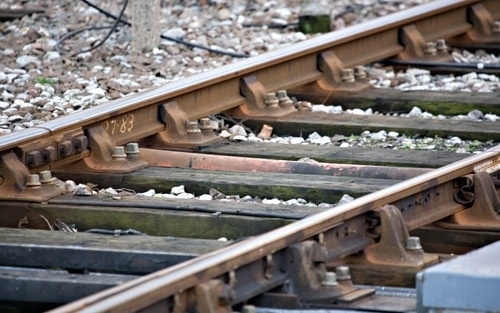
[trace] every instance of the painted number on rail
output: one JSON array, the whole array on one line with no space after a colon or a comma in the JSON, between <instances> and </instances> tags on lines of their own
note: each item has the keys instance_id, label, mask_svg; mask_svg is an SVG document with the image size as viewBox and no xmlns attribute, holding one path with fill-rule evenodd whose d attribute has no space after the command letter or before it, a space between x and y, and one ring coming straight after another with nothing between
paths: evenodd
<instances>
[{"instance_id":1,"label":"painted number on rail","mask_svg":"<svg viewBox=\"0 0 500 313\"><path fill-rule=\"evenodd\" d=\"M112 119L104 121L104 127L107 132L111 135L113 135L119 133L124 134L132 131L134 127L134 122L135 118L134 114L126 114L122 115L116 119Z\"/></svg>"}]
</instances>

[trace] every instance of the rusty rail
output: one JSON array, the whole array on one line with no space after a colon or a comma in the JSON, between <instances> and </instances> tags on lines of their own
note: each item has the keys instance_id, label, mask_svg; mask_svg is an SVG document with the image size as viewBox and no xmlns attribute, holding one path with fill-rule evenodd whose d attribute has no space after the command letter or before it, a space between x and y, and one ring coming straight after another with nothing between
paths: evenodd
<instances>
[{"instance_id":1,"label":"rusty rail","mask_svg":"<svg viewBox=\"0 0 500 313\"><path fill-rule=\"evenodd\" d=\"M293 107L267 107L264 100L267 92L295 88L306 85L315 90L327 93L358 90L367 87L362 84L341 82L341 74L344 69L389 57L422 58L425 42L443 38L459 38L496 44L500 38L493 30L493 20L500 18L500 2L492 0L463 0L459 1L437 1L359 25L318 37L287 48L274 51L171 83L165 86L137 94L46 123L38 127L0 137L0 151L7 152L13 149L23 164L33 171L54 168L88 157L89 150L99 151L100 157L90 167L104 171L106 166L101 164L109 160L114 146L151 137L150 143L157 147L187 144L194 145L215 139L186 136L186 122L198 119L214 113L230 110L235 114L257 116L279 116L294 111ZM138 167L129 165L113 171L127 171ZM107 144L97 143L104 140Z\"/></svg>"},{"instance_id":2,"label":"rusty rail","mask_svg":"<svg viewBox=\"0 0 500 313\"><path fill-rule=\"evenodd\" d=\"M125 312L137 311L174 296L178 297L195 286L228 274L230 285L245 276L241 274L245 266L262 259L281 259L277 255L295 244L309 240L326 246L328 256L325 261L331 261L367 247L373 242L365 237L365 226L357 227L352 222L370 212L393 206L402 212L402 216L408 231L420 227L466 209L471 210L466 204L461 204L453 194L460 193L460 188L457 189L456 180L467 175L492 172L500 169L500 146L480 154L433 171L393 186L360 198L350 203L317 214L271 232L235 244L220 250L154 273L115 287L63 306L51 311L55 313L70 312ZM346 237L341 240L335 239L335 233L347 226L351 227L352 237ZM485 200L491 198L492 194L476 195L476 203L482 196ZM178 306L182 301L177 298L173 300ZM483 180L476 176L476 184ZM415 204L405 207L405 203ZM482 210L478 206L473 210ZM488 210L495 211L492 206Z\"/></svg>"},{"instance_id":3,"label":"rusty rail","mask_svg":"<svg viewBox=\"0 0 500 313\"><path fill-rule=\"evenodd\" d=\"M442 38L451 38L494 44L500 40L499 34L493 31L493 20L500 17L500 2L492 0L465 0L452 2L443 0L434 2L364 24L322 36L296 45L289 49L275 51L181 80L159 88L124 98L17 133L0 137L0 174L3 194L1 199L42 202L65 192L61 181L55 181L36 189L27 189L26 176L31 172L57 168L101 172L129 172L147 165L131 147L133 157L116 150L115 146L138 141L155 148L188 147L217 140L211 131L190 134L186 123L218 112L229 111L234 115L279 117L296 110L289 105L268 106L265 102L266 93L283 89L307 88L327 94L358 91L367 87L362 83L341 81L343 69L389 57L410 58L426 58L422 51L426 42ZM232 306L289 281L292 285L291 289L306 301L321 301L328 298L363 292L352 286L333 287L323 283L327 264L360 251L376 265L394 265L402 260L403 266L418 268L436 261L436 256L414 251L409 253L404 247L409 231L450 216L453 223L465 228L475 226L479 220L484 229L497 229L499 221L493 205L498 199L489 174L500 169L500 146L483 153L361 198L332 210L322 212L285 227L123 284L58 308L52 312L112 312L137 311L159 305L165 311L182 312L193 306L200 312L228 312ZM290 255L301 260L300 264L290 262ZM259 283L249 282L248 277L255 278Z\"/></svg>"}]
</instances>

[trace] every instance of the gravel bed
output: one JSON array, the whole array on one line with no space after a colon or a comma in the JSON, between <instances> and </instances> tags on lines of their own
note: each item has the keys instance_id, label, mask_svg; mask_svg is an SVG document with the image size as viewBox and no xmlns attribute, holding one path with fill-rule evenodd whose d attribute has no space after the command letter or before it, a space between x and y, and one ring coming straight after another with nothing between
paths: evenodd
<instances>
[{"instance_id":1,"label":"gravel bed","mask_svg":"<svg viewBox=\"0 0 500 313\"><path fill-rule=\"evenodd\" d=\"M367 71L371 80L370 83L377 88L387 88L392 87L399 90L406 91L417 91L421 90L436 91L459 92L469 92L488 93L500 90L500 81L499 76L482 73L472 72L462 75L457 76L453 74L445 75L431 75L429 71L416 68L396 73L394 71L370 67ZM477 67L482 68L486 64L500 64L498 56L479 50L474 53L464 50L453 49L451 52L455 62L460 63L477 64Z\"/></svg>"},{"instance_id":2,"label":"gravel bed","mask_svg":"<svg viewBox=\"0 0 500 313\"><path fill-rule=\"evenodd\" d=\"M76 54L80 50L97 43L107 30L83 32L61 44L63 55L55 50L57 40L71 31L93 25L109 25L113 21L80 1L38 1L36 7L46 9L46 15L36 14L0 24L0 135L35 126L49 120L107 102L111 100L233 62L239 59L164 40L152 51L139 54L130 50L131 31L130 27L122 27L97 49L83 54ZM222 1L175 1L162 1L161 24L163 34L220 50L256 55L314 37L298 32L297 26L301 0L281 1L248 0ZM471 73L459 76L449 75L432 76L425 70L413 69L399 73L375 67L366 67L372 85L377 88L391 87L402 90L438 90L468 92L492 92L500 89L499 77L492 75ZM436 138L411 138L382 131L375 134L368 133L356 134L346 138L335 136L329 139L317 134L311 134L312 138L270 138L271 142L326 144L344 146L362 146L401 149L437 149L467 152L490 145L485 143ZM339 29L423 3L429 0L382 1L378 0L323 1L322 5L330 11L333 30ZM480 63L498 63L498 57L481 51L475 53L455 50L451 52L457 62ZM476 119L497 122L498 116L480 112L472 112L467 116L448 117L434 116L415 108L403 117L438 118ZM339 114L377 114L369 110L344 110L338 107L325 107L313 105L313 110ZM122 1L95 1L97 5L115 14L121 10ZM0 8L29 8L32 3L7 0L0 3ZM222 131L221 136L241 140L262 140L253 133L241 136L237 133L228 135ZM128 8L123 18L130 20Z\"/></svg>"},{"instance_id":3,"label":"gravel bed","mask_svg":"<svg viewBox=\"0 0 500 313\"><path fill-rule=\"evenodd\" d=\"M111 25L113 21L80 1L55 1L42 0L35 3L7 0L0 2L0 8L34 8L46 10L46 14L34 14L17 20L0 23L0 131L0 135L9 133L38 125L46 121L104 103L131 93L143 90L240 60L226 55L220 55L196 48L191 48L163 39L158 47L147 53L137 53L130 50L131 31L130 27L122 27L97 49L86 53L76 53L97 44L105 35L107 30L83 32L61 44L62 54L56 50L57 41L70 32L93 25L98 26ZM276 0L216 0L184 1L162 1L160 24L164 35L226 51L246 54L253 56L314 37L300 33L297 26L301 0L280 1ZM346 0L328 1L324 0L317 3L330 12L333 30L340 29L430 1L426 0ZM116 15L120 11L123 1L94 1L98 6ZM128 7L123 17L132 22Z\"/></svg>"},{"instance_id":4,"label":"gravel bed","mask_svg":"<svg viewBox=\"0 0 500 313\"><path fill-rule=\"evenodd\" d=\"M242 141L287 144L334 146L345 148L353 147L368 148L381 148L399 150L423 150L446 151L461 153L479 153L498 144L494 141L482 142L478 140L464 140L456 136L444 138L438 137L424 137L417 135L412 137L392 131L381 130L377 132L364 131L360 134L326 136L315 132L304 137L284 136L279 136L272 134L272 125L267 125L260 130L251 130L243 125L237 124L230 127L226 125L225 117L215 116L213 125L218 128L220 137L234 141ZM438 119L442 120L449 119L474 121L480 123L498 123L500 117L494 114L485 114L478 110L472 110L467 115L449 116L440 115L436 116L417 107L413 107L408 113L398 114L386 114L392 116L398 116L402 118ZM363 110L359 109L351 109L343 110L341 106L330 106L310 104L312 112L322 112L326 114L363 115L381 114L370 109Z\"/></svg>"},{"instance_id":5,"label":"gravel bed","mask_svg":"<svg viewBox=\"0 0 500 313\"><path fill-rule=\"evenodd\" d=\"M301 198L297 198L286 200L275 198L266 198L262 199L258 196L244 195L246 196L234 195L227 195L215 189L210 189L208 193L196 196L195 194L186 191L184 185L176 186L172 187L170 193L159 193L152 189L142 192L138 192L128 189L116 189L111 187L99 189L85 184L77 184L70 179L65 182L67 190L77 196L91 196L99 194L104 195L111 195L116 200L120 200L125 197L147 197L173 199L194 199L202 201L212 201L241 202L258 203L275 205L296 206L305 206L312 207L329 208L346 203L350 202L355 199L346 193L337 203L315 203Z\"/></svg>"}]
</instances>

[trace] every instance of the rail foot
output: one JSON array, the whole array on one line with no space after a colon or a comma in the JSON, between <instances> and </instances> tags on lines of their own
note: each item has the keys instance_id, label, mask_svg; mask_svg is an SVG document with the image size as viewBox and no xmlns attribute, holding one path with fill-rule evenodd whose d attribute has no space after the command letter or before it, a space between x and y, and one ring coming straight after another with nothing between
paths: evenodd
<instances>
[{"instance_id":1,"label":"rail foot","mask_svg":"<svg viewBox=\"0 0 500 313\"><path fill-rule=\"evenodd\" d=\"M44 202L52 198L67 193L65 183L55 178L52 178L49 171L42 171L42 180L38 174L31 174L27 168L18 158L14 153L10 152L0 156L0 180L1 200L22 200L32 202Z\"/></svg>"},{"instance_id":2,"label":"rail foot","mask_svg":"<svg viewBox=\"0 0 500 313\"><path fill-rule=\"evenodd\" d=\"M213 131L210 125L204 125L202 118L201 128L197 121L189 121L187 114L181 109L177 102L173 101L162 105L159 107L160 111L159 113L161 120L165 125L165 130L144 141L146 146L160 149L165 148L172 148L186 150L195 150L201 147L209 145L221 140Z\"/></svg>"},{"instance_id":3,"label":"rail foot","mask_svg":"<svg viewBox=\"0 0 500 313\"><path fill-rule=\"evenodd\" d=\"M500 202L500 197L490 175L486 172L478 172L473 177L472 181L464 187L471 198L472 203L471 207L461 211L441 221L436 223L436 225L444 228L448 228L460 230L465 230L496 231L500 231Z\"/></svg>"},{"instance_id":4,"label":"rail foot","mask_svg":"<svg viewBox=\"0 0 500 313\"><path fill-rule=\"evenodd\" d=\"M323 73L323 78L319 80L311 86L311 89L315 85L321 89L336 94L356 94L372 88L371 86L365 78L366 75L360 78L358 74L359 70L359 66L356 70L356 72L352 69L346 67L338 57L331 51L327 51L318 55L317 65L319 70Z\"/></svg>"},{"instance_id":5,"label":"rail foot","mask_svg":"<svg viewBox=\"0 0 500 313\"><path fill-rule=\"evenodd\" d=\"M228 114L235 117L279 117L284 116L297 110L288 101L280 101L280 98L275 94L267 91L265 87L261 84L255 75L251 75L241 79L240 84L240 92L246 99L245 104L233 109L227 111Z\"/></svg>"},{"instance_id":6,"label":"rail foot","mask_svg":"<svg viewBox=\"0 0 500 313\"><path fill-rule=\"evenodd\" d=\"M73 171L93 172L102 173L124 173L133 171L148 166L147 162L142 161L139 157L138 147L134 144L130 144L125 147L119 146L115 146L110 136L102 126L97 126L86 130L90 152L89 156L65 167L66 168Z\"/></svg>"},{"instance_id":7,"label":"rail foot","mask_svg":"<svg viewBox=\"0 0 500 313\"><path fill-rule=\"evenodd\" d=\"M414 25L410 25L401 29L400 34L401 41L405 48L405 50L398 55L398 59L408 61L412 60L442 62L454 62L453 56L449 53L444 40L438 40L436 43L432 42L426 42L424 38Z\"/></svg>"},{"instance_id":8,"label":"rail foot","mask_svg":"<svg viewBox=\"0 0 500 313\"><path fill-rule=\"evenodd\" d=\"M500 43L500 22L494 20L492 15L482 3L478 3L471 6L468 11L469 21L472 25L472 28L464 34L447 40L453 45L465 48L472 48L489 50L489 48L496 50L498 50Z\"/></svg>"},{"instance_id":9,"label":"rail foot","mask_svg":"<svg viewBox=\"0 0 500 313\"><path fill-rule=\"evenodd\" d=\"M367 216L367 223L369 223L373 232L366 234L375 239L376 243L365 249L358 254L349 256L340 260L331 266L343 264L350 266L354 283L361 284L369 284L373 281L394 286L413 286L415 282L415 275L417 271L439 261L438 256L425 253L419 243L418 237L410 237L401 213L397 207L391 205L387 205L375 211L371 215Z\"/></svg>"},{"instance_id":10,"label":"rail foot","mask_svg":"<svg viewBox=\"0 0 500 313\"><path fill-rule=\"evenodd\" d=\"M299 244L294 245L289 248L289 259L287 271L290 276L290 282L284 288L297 295L301 302L312 303L328 303L333 304L349 296L346 295L353 295L359 292L358 288L353 285L349 275L346 275L346 267L339 268L334 272L328 272L326 268L327 252L326 248L314 241L306 241ZM368 290L368 292L360 293L356 298L364 297L370 294L372 290Z\"/></svg>"}]
</instances>

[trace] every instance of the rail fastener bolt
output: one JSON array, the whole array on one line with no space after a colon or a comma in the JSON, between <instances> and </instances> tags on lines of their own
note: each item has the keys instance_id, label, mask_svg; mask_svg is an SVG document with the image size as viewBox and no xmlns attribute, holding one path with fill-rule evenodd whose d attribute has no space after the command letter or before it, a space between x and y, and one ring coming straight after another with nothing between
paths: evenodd
<instances>
[{"instance_id":1,"label":"rail fastener bolt","mask_svg":"<svg viewBox=\"0 0 500 313\"><path fill-rule=\"evenodd\" d=\"M40 179L38 174L30 174L26 176L28 177L27 178L26 187L31 188L36 188L41 186Z\"/></svg>"},{"instance_id":2,"label":"rail fastener bolt","mask_svg":"<svg viewBox=\"0 0 500 313\"><path fill-rule=\"evenodd\" d=\"M448 48L444 39L438 39L436 42L436 47L437 53L446 53L448 52Z\"/></svg>"},{"instance_id":3,"label":"rail fastener bolt","mask_svg":"<svg viewBox=\"0 0 500 313\"><path fill-rule=\"evenodd\" d=\"M33 150L35 151L31 151L26 154L26 165L29 167L35 167L39 166L43 164L43 157L39 150Z\"/></svg>"},{"instance_id":4,"label":"rail fastener bolt","mask_svg":"<svg viewBox=\"0 0 500 313\"><path fill-rule=\"evenodd\" d=\"M73 154L74 154L75 150L73 146L73 144L71 140L65 140L63 141L58 143L58 153L60 157L67 157Z\"/></svg>"},{"instance_id":5,"label":"rail fastener bolt","mask_svg":"<svg viewBox=\"0 0 500 313\"><path fill-rule=\"evenodd\" d=\"M293 101L288 97L287 92L286 90L279 90L277 93L277 95L280 107L281 106L289 106L293 105Z\"/></svg>"},{"instance_id":6,"label":"rail fastener bolt","mask_svg":"<svg viewBox=\"0 0 500 313\"><path fill-rule=\"evenodd\" d=\"M52 162L56 160L57 160L57 155L56 148L53 146L48 146L43 149L42 152L43 159L47 162Z\"/></svg>"},{"instance_id":7,"label":"rail fastener bolt","mask_svg":"<svg viewBox=\"0 0 500 313\"><path fill-rule=\"evenodd\" d=\"M322 285L325 286L329 286L331 287L336 286L338 285L336 273L334 272L327 272L323 281L322 280Z\"/></svg>"},{"instance_id":8,"label":"rail fastener bolt","mask_svg":"<svg viewBox=\"0 0 500 313\"><path fill-rule=\"evenodd\" d=\"M428 42L425 44L424 53L424 54L429 56L433 56L437 54L436 45L436 43L432 42Z\"/></svg>"},{"instance_id":9,"label":"rail fastener bolt","mask_svg":"<svg viewBox=\"0 0 500 313\"><path fill-rule=\"evenodd\" d=\"M201 118L199 122L200 122L200 124L199 129L203 131L204 130L212 130L212 127L211 122L209 118L205 117L206 118Z\"/></svg>"},{"instance_id":10,"label":"rail fastener bolt","mask_svg":"<svg viewBox=\"0 0 500 313\"><path fill-rule=\"evenodd\" d=\"M354 82L355 80L354 73L353 69L349 68L345 69L343 69L341 74L341 78L343 82Z\"/></svg>"},{"instance_id":11,"label":"rail fastener bolt","mask_svg":"<svg viewBox=\"0 0 500 313\"><path fill-rule=\"evenodd\" d=\"M265 101L266 106L270 108L278 108L279 106L279 102L278 98L275 93L267 93Z\"/></svg>"},{"instance_id":12,"label":"rail fastener bolt","mask_svg":"<svg viewBox=\"0 0 500 313\"><path fill-rule=\"evenodd\" d=\"M348 266L338 266L340 267L336 267L335 272L337 279L338 280L351 280L350 269Z\"/></svg>"},{"instance_id":13,"label":"rail fastener bolt","mask_svg":"<svg viewBox=\"0 0 500 313\"><path fill-rule=\"evenodd\" d=\"M88 139L87 137L82 135L75 138L74 143L75 141L75 148L77 152L81 152L87 149L88 147Z\"/></svg>"},{"instance_id":14,"label":"rail fastener bolt","mask_svg":"<svg viewBox=\"0 0 500 313\"><path fill-rule=\"evenodd\" d=\"M137 143L128 143L125 147L125 152L127 156L127 158L131 160L135 160L138 159L139 155L139 144Z\"/></svg>"},{"instance_id":15,"label":"rail fastener bolt","mask_svg":"<svg viewBox=\"0 0 500 313\"><path fill-rule=\"evenodd\" d=\"M366 72L364 68L365 67L361 65L359 66L355 66L354 69L354 76L356 80L365 80L367 77Z\"/></svg>"},{"instance_id":16,"label":"rail fastener bolt","mask_svg":"<svg viewBox=\"0 0 500 313\"><path fill-rule=\"evenodd\" d=\"M49 184L54 182L55 178L52 177L51 171L47 170L46 170L39 172L39 179L42 184Z\"/></svg>"},{"instance_id":17,"label":"rail fastener bolt","mask_svg":"<svg viewBox=\"0 0 500 313\"><path fill-rule=\"evenodd\" d=\"M125 153L125 150L123 146L115 146L114 149L113 154L112 156L113 160L125 160L127 156Z\"/></svg>"},{"instance_id":18,"label":"rail fastener bolt","mask_svg":"<svg viewBox=\"0 0 500 313\"><path fill-rule=\"evenodd\" d=\"M495 33L500 33L500 21L494 21L492 31Z\"/></svg>"},{"instance_id":19,"label":"rail fastener bolt","mask_svg":"<svg viewBox=\"0 0 500 313\"><path fill-rule=\"evenodd\" d=\"M415 251L421 250L423 249L420 243L420 238L416 236L411 236L407 238L406 245L406 250Z\"/></svg>"},{"instance_id":20,"label":"rail fastener bolt","mask_svg":"<svg viewBox=\"0 0 500 313\"><path fill-rule=\"evenodd\" d=\"M199 129L198 122L196 121L191 121L187 123L187 127L186 130L187 134L200 134L201 132L200 127Z\"/></svg>"}]
</instances>

